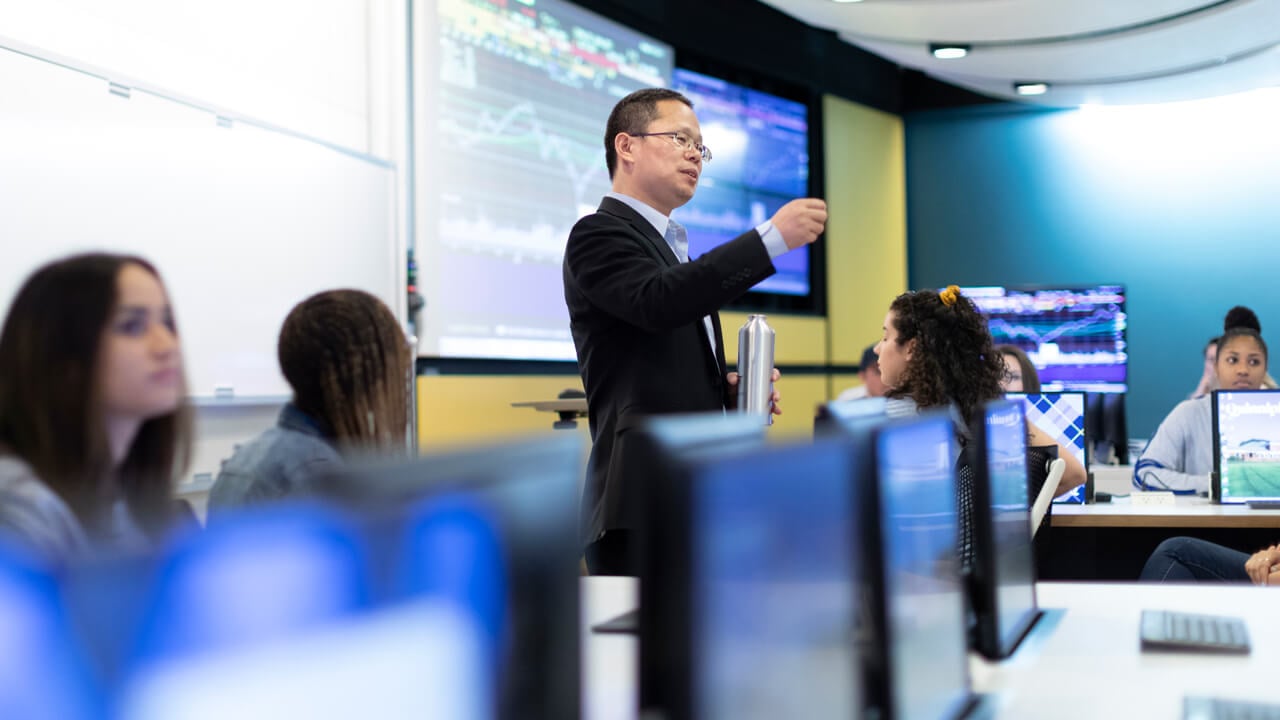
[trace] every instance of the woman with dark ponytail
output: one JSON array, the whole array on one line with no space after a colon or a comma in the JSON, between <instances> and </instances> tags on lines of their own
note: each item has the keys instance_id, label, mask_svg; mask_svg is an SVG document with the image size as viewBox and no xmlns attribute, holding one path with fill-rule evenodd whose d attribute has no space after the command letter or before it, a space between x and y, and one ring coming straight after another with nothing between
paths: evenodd
<instances>
[{"instance_id":1,"label":"woman with dark ponytail","mask_svg":"<svg viewBox=\"0 0 1280 720\"><path fill-rule=\"evenodd\" d=\"M1141 489L1208 493L1213 465L1211 395L1206 395L1181 402L1165 419L1135 465L1134 482ZM1216 371L1218 388L1255 390L1263 387L1267 375L1268 349L1260 334L1260 324L1255 314L1245 306L1235 306L1228 312L1224 321L1224 333L1217 341Z\"/></svg>"},{"instance_id":2,"label":"woman with dark ponytail","mask_svg":"<svg viewBox=\"0 0 1280 720\"><path fill-rule=\"evenodd\" d=\"M390 309L373 295L357 290L334 290L316 294L297 305L285 319L278 342L278 358L283 373L294 392L292 401L282 409L277 425L238 449L224 466L210 492L209 509L211 521L226 510L308 492L312 480L341 467L349 454L382 452L403 453L407 450L413 361L406 336Z\"/></svg>"},{"instance_id":3,"label":"woman with dark ponytail","mask_svg":"<svg viewBox=\"0 0 1280 720\"><path fill-rule=\"evenodd\" d=\"M923 290L904 293L893 300L884 322L884 336L876 348L891 415L913 414L919 410L955 404L966 427L958 428L963 443L968 441L968 427L981 420L982 404L1003 396L1002 381L1006 373L1004 360L996 349L984 318L969 299L963 296L957 286L952 285L940 291ZM1067 492L1085 481L1085 470L1072 454L1060 447L1060 455L1068 465L1056 494ZM1054 440L1037 427L1028 425L1028 443L1034 446L1055 445Z\"/></svg>"}]
</instances>

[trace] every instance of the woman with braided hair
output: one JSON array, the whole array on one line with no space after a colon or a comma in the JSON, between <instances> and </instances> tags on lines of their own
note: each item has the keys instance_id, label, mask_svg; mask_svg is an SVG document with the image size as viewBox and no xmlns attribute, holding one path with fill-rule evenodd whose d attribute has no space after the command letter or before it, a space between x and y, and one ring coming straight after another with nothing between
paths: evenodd
<instances>
[{"instance_id":1,"label":"woman with braided hair","mask_svg":"<svg viewBox=\"0 0 1280 720\"><path fill-rule=\"evenodd\" d=\"M211 491L209 505L211 521L222 511L307 492L310 480L341 467L344 455L407 451L413 359L405 334L390 310L378 298L359 290L334 290L316 294L297 305L285 319L278 342L278 357L283 374L294 392L292 401L283 408L276 425L239 449L225 464Z\"/></svg>"},{"instance_id":2,"label":"woman with braided hair","mask_svg":"<svg viewBox=\"0 0 1280 720\"><path fill-rule=\"evenodd\" d=\"M1006 372L1003 359L996 350L985 319L954 284L940 291L924 290L903 293L893 301L883 323L884 336L876 348L891 415L909 415L924 409L955 405L966 427L958 428L962 443L968 442L968 426L980 421L983 403L1004 396L1001 384ZM1085 482L1085 469L1069 451L1059 447L1059 455L1068 465L1056 493L1060 495ZM1028 444L1032 446L1055 445L1054 440L1036 426L1028 424Z\"/></svg>"}]
</instances>

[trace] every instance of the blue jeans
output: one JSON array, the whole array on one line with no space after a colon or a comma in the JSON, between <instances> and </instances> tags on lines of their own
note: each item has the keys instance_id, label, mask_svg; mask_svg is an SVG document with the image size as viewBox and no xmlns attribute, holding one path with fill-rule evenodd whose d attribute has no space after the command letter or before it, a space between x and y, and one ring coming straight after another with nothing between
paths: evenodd
<instances>
[{"instance_id":1,"label":"blue jeans","mask_svg":"<svg viewBox=\"0 0 1280 720\"><path fill-rule=\"evenodd\" d=\"M1147 561L1139 580L1165 582L1211 581L1222 582L1250 582L1244 566L1250 555L1200 539L1185 537L1175 537L1162 542Z\"/></svg>"}]
</instances>

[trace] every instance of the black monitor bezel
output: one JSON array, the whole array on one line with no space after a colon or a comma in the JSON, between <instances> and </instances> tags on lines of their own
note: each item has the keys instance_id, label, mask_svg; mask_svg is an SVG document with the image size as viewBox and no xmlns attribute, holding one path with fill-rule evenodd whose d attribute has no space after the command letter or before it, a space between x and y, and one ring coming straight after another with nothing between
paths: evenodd
<instances>
[{"instance_id":1,"label":"black monitor bezel","mask_svg":"<svg viewBox=\"0 0 1280 720\"><path fill-rule=\"evenodd\" d=\"M764 444L766 429L763 422L749 416L713 412L649 418L636 432L637 455L646 459L649 480L631 496L640 503L641 511L637 560L639 565L638 652L639 708L662 711L673 720L692 716L696 683L693 628L692 561L689 550L692 542L692 487L697 471L694 458L724 457Z\"/></svg>"},{"instance_id":2,"label":"black monitor bezel","mask_svg":"<svg viewBox=\"0 0 1280 720\"><path fill-rule=\"evenodd\" d=\"M1025 405L1017 400L999 399L983 404L981 421L970 428L975 451L967 455L974 471L973 504L971 520L973 524L974 562L971 572L970 593L976 621L974 649L990 659L1002 659L1011 656L1039 617L1038 600L1035 584L1036 571L1033 552L1030 567L1032 606L1013 627L999 628L999 584L994 517L991 505L993 495L991 468L987 451L989 437L985 419L992 413L1015 411L1021 416L1025 425ZM1028 545L1032 540L1030 526L1030 505L1028 501L1026 530ZM1024 469L1024 486L1027 473Z\"/></svg>"}]
</instances>

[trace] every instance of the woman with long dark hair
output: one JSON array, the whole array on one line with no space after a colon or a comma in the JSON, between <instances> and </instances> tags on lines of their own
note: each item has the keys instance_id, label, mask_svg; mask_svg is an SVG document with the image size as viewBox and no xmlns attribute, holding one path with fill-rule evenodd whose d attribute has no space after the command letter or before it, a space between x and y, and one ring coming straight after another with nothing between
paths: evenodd
<instances>
[{"instance_id":1,"label":"woman with long dark hair","mask_svg":"<svg viewBox=\"0 0 1280 720\"><path fill-rule=\"evenodd\" d=\"M178 333L166 290L154 266L139 257L110 254L84 254L49 263L30 276L15 296L0 334L0 532L55 562L118 549L145 549L156 542L172 520L172 483L188 464L190 444L190 419Z\"/></svg>"}]
</instances>

